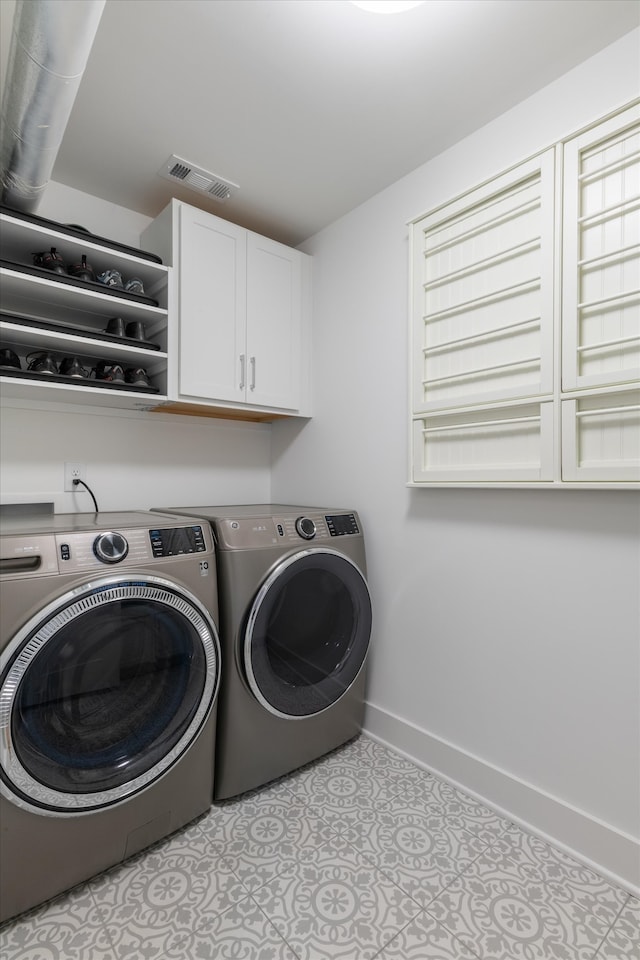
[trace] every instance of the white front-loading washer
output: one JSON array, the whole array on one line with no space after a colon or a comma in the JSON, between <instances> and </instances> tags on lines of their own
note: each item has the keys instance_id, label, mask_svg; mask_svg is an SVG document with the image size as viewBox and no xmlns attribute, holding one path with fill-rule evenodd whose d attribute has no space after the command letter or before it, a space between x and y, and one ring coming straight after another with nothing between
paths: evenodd
<instances>
[{"instance_id":1,"label":"white front-loading washer","mask_svg":"<svg viewBox=\"0 0 640 960\"><path fill-rule=\"evenodd\" d=\"M210 527L203 521L141 512L55 515L3 519L0 525L0 886L0 921L12 917L125 859L204 813L212 802L216 715L220 674L215 557Z\"/></svg>"},{"instance_id":2,"label":"white front-loading washer","mask_svg":"<svg viewBox=\"0 0 640 960\"><path fill-rule=\"evenodd\" d=\"M365 666L371 636L372 608L366 577L365 550L361 521L354 510L265 504L215 507L159 508L168 513L188 513L209 522L214 532L219 587L222 676L219 704L214 799L225 799L262 785L317 758L354 737L361 729L364 710Z\"/></svg>"}]
</instances>

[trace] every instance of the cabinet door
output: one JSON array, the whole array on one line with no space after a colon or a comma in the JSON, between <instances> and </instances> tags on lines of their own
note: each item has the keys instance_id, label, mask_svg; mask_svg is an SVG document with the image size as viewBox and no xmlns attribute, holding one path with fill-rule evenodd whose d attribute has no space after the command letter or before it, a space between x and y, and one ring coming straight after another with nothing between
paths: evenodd
<instances>
[{"instance_id":1,"label":"cabinet door","mask_svg":"<svg viewBox=\"0 0 640 960\"><path fill-rule=\"evenodd\" d=\"M302 256L298 251L250 232L247 239L247 403L267 406L297 409L300 402L300 326L302 311Z\"/></svg>"},{"instance_id":2,"label":"cabinet door","mask_svg":"<svg viewBox=\"0 0 640 960\"><path fill-rule=\"evenodd\" d=\"M554 414L552 400L542 402L525 402L499 406L483 406L455 412L428 414L413 421L413 468L412 481L445 484L453 483L498 482L504 483L550 481L554 480Z\"/></svg>"},{"instance_id":3,"label":"cabinet door","mask_svg":"<svg viewBox=\"0 0 640 960\"><path fill-rule=\"evenodd\" d=\"M562 447L563 481L607 481L616 483L640 481L640 404L637 390L604 392L596 395L580 396L562 401Z\"/></svg>"},{"instance_id":4,"label":"cabinet door","mask_svg":"<svg viewBox=\"0 0 640 960\"><path fill-rule=\"evenodd\" d=\"M245 401L246 365L245 332L246 296L246 230L197 209L181 206L180 211L180 323L179 346L179 392L184 396L233 401Z\"/></svg>"},{"instance_id":5,"label":"cabinet door","mask_svg":"<svg viewBox=\"0 0 640 960\"><path fill-rule=\"evenodd\" d=\"M562 388L566 391L629 383L640 377L640 151L640 105L636 105L571 140L565 145L564 160L565 192L564 196L563 333Z\"/></svg>"},{"instance_id":6,"label":"cabinet door","mask_svg":"<svg viewBox=\"0 0 640 960\"><path fill-rule=\"evenodd\" d=\"M553 406L555 154L552 148L414 222L412 242L413 310L412 483L552 482L554 466L554 410Z\"/></svg>"},{"instance_id":7,"label":"cabinet door","mask_svg":"<svg viewBox=\"0 0 640 960\"><path fill-rule=\"evenodd\" d=\"M415 222L413 233L413 408L416 413L466 406L470 404L536 397L551 393L553 382L554 153L551 149Z\"/></svg>"}]
</instances>

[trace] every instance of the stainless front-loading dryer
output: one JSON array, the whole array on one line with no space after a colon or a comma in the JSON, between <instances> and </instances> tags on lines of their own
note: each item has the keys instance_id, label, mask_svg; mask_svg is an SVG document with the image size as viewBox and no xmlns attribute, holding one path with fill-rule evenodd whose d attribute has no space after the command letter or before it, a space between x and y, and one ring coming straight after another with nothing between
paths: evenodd
<instances>
[{"instance_id":1,"label":"stainless front-loading dryer","mask_svg":"<svg viewBox=\"0 0 640 960\"><path fill-rule=\"evenodd\" d=\"M220 675L215 558L210 527L198 519L167 517L149 513L97 513L3 519L0 528L0 584L2 596L0 638L0 920L10 918L121 861L204 813L211 805L217 698Z\"/></svg>"},{"instance_id":2,"label":"stainless front-loading dryer","mask_svg":"<svg viewBox=\"0 0 640 960\"><path fill-rule=\"evenodd\" d=\"M365 663L370 640L372 616L370 596L366 580L364 538L356 511L273 504L214 507L161 508L164 512L187 513L208 520L214 530L219 586L222 677L219 705L214 798L228 798L264 784L319 757L355 736L361 729L364 707Z\"/></svg>"}]
</instances>

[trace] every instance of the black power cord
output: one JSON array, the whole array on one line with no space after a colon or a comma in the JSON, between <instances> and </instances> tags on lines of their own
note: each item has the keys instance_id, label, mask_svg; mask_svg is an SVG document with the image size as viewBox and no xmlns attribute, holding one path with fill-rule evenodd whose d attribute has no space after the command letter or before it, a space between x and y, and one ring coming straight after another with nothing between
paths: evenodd
<instances>
[{"instance_id":1,"label":"black power cord","mask_svg":"<svg viewBox=\"0 0 640 960\"><path fill-rule=\"evenodd\" d=\"M93 501L96 513L100 512L99 511L97 502L93 492L89 486L82 480L77 478L73 480L73 485L76 486L80 483L88 491Z\"/></svg>"}]
</instances>

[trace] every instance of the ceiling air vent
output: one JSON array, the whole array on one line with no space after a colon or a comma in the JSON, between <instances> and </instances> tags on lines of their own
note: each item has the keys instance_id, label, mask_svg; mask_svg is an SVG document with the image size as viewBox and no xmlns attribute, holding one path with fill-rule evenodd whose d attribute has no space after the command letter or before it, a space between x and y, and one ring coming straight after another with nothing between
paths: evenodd
<instances>
[{"instance_id":1,"label":"ceiling air vent","mask_svg":"<svg viewBox=\"0 0 640 960\"><path fill-rule=\"evenodd\" d=\"M202 194L208 195L220 202L225 202L238 190L239 186L176 156L172 155L158 172L160 176L194 190Z\"/></svg>"}]
</instances>

